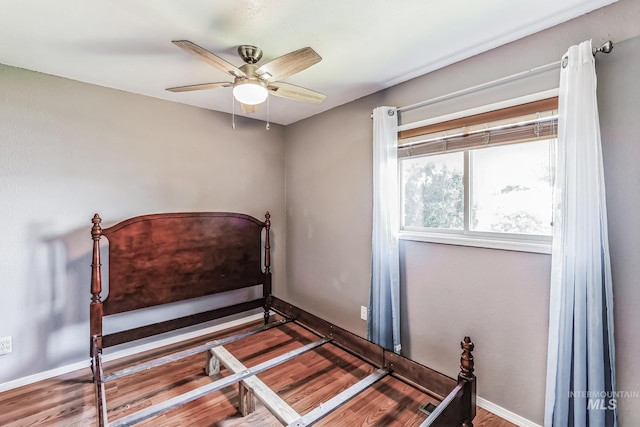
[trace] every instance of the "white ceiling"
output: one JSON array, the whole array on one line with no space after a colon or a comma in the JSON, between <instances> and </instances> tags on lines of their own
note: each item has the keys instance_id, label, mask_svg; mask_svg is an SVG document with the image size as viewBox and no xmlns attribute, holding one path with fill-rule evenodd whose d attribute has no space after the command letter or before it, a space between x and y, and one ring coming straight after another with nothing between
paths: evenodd
<instances>
[{"instance_id":1,"label":"white ceiling","mask_svg":"<svg viewBox=\"0 0 640 427\"><path fill-rule=\"evenodd\" d=\"M317 106L270 96L269 121L286 125L536 32L618 0L251 0L0 0L0 63L125 91L228 113L232 112L231 88L179 93L166 92L167 87L232 80L229 76L174 46L172 40L190 40L237 66L243 65L235 50L242 44L256 45L265 52L260 64L299 48L310 46L323 58L321 62L284 81L327 94L325 101ZM264 105L252 117L265 120L267 111Z\"/></svg>"}]
</instances>

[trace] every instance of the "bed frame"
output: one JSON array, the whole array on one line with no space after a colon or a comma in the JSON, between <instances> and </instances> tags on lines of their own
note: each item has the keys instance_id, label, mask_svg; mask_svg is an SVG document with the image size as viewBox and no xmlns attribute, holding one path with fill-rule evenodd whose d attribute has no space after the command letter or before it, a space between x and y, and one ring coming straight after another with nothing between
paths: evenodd
<instances>
[{"instance_id":1,"label":"bed frame","mask_svg":"<svg viewBox=\"0 0 640 427\"><path fill-rule=\"evenodd\" d=\"M475 415L476 385L472 352L474 345L467 336L461 343L460 372L456 380L385 349L272 295L270 241L270 213L266 213L265 222L241 213L213 212L146 214L128 219L108 228L102 229L100 215L94 214L91 232L93 244L90 315L90 352L95 389L97 425L111 427L132 425L228 386L239 384L239 411L244 417L255 408L255 399L259 400L286 426L304 426L313 424L385 376L392 375L442 400L420 426L470 426ZM375 372L308 413L300 415L255 376L259 373L292 359L302 353L329 343L339 346L378 368ZM108 420L105 384L131 374L163 365L199 353L207 354L205 370L212 376L218 373L222 364L230 373L223 378L213 377L211 383L113 421ZM103 349L260 308L264 311L264 326L113 372L105 373L102 359ZM113 315L255 286L262 285L262 297L211 310L114 333L103 334L103 323ZM288 323L295 322L319 335L319 340L248 369L226 349L225 345ZM102 300L100 244L103 235L108 241L109 270L108 295ZM274 321L272 313L279 315L283 320Z\"/></svg>"}]
</instances>

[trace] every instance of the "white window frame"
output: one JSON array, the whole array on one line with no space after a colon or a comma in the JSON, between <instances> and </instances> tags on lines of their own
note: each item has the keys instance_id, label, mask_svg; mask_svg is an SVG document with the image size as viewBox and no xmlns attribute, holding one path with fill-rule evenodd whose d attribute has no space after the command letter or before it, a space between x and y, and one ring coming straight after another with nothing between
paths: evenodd
<instances>
[{"instance_id":1,"label":"white window frame","mask_svg":"<svg viewBox=\"0 0 640 427\"><path fill-rule=\"evenodd\" d=\"M469 150L464 150L464 230L427 229L419 227L402 227L399 231L399 239L404 240L485 248L546 254L551 254L552 236L529 235L510 233L498 233L473 231L469 229L470 209L470 203ZM548 98L559 95L557 88L534 94L455 113L405 125L399 126L398 131L406 130L459 118ZM401 218L404 218L404 204L402 199L402 191L399 191L399 205ZM399 177L399 186L402 186L402 176ZM402 168L398 168L400 175Z\"/></svg>"}]
</instances>

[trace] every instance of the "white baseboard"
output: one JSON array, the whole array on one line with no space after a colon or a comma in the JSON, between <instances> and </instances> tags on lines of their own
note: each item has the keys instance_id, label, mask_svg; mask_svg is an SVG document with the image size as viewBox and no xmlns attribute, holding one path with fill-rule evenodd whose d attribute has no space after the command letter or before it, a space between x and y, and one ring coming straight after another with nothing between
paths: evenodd
<instances>
[{"instance_id":1,"label":"white baseboard","mask_svg":"<svg viewBox=\"0 0 640 427\"><path fill-rule=\"evenodd\" d=\"M263 313L257 314L226 322L193 332L187 333L146 344L133 347L104 355L103 361L112 361L138 353L158 348L212 333L263 318ZM20 378L0 384L0 392L6 391L68 373L90 367L92 361L88 358L86 360L67 365Z\"/></svg>"},{"instance_id":2,"label":"white baseboard","mask_svg":"<svg viewBox=\"0 0 640 427\"><path fill-rule=\"evenodd\" d=\"M520 427L541 427L541 426L527 419L504 408L499 406L494 403L482 398L477 395L476 402L477 406L490 412Z\"/></svg>"}]
</instances>

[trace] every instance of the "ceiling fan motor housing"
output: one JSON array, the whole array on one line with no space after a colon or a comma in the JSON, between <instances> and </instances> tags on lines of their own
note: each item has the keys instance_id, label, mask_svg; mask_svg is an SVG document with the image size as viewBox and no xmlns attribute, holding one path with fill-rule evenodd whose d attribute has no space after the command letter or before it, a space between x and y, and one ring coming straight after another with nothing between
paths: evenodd
<instances>
[{"instance_id":1,"label":"ceiling fan motor housing","mask_svg":"<svg viewBox=\"0 0 640 427\"><path fill-rule=\"evenodd\" d=\"M248 45L242 45L238 47L238 53L245 63L250 64L254 64L258 62L262 57L262 50L256 46Z\"/></svg>"}]
</instances>

